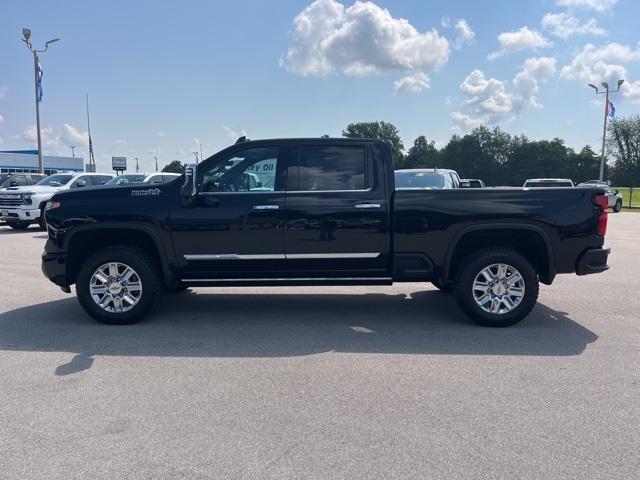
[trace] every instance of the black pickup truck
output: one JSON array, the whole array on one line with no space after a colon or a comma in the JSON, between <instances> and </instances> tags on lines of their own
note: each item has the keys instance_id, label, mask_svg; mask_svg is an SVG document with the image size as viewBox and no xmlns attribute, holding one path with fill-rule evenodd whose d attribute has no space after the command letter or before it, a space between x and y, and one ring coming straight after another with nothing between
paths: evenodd
<instances>
[{"instance_id":1,"label":"black pickup truck","mask_svg":"<svg viewBox=\"0 0 640 480\"><path fill-rule=\"evenodd\" d=\"M192 286L322 285L389 285L393 282L432 282L442 290L453 289L460 307L479 324L504 327L525 318L537 301L539 281L550 285L558 273L590 274L606 271L609 249L603 248L607 219L607 201L602 188L395 190L391 150L387 142L371 139L294 139L241 141L188 169L184 175L164 185L88 188L55 194L45 209L49 236L42 257L43 274L68 293L74 283L80 303L91 317L106 323L121 324L137 322L151 310L162 291L180 290Z\"/></svg>"}]
</instances>

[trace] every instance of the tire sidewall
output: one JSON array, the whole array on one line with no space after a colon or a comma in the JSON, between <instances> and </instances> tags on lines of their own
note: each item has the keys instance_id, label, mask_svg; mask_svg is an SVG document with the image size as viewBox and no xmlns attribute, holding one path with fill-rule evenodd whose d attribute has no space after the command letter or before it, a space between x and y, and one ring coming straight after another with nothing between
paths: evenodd
<instances>
[{"instance_id":1,"label":"tire sidewall","mask_svg":"<svg viewBox=\"0 0 640 480\"><path fill-rule=\"evenodd\" d=\"M482 325L496 327L502 327L512 325L523 319L535 305L538 296L539 284L537 273L530 263L522 256L515 252L503 251L485 251L468 259L467 265L462 271L456 283L456 297L461 307L473 320ZM501 263L512 266L519 271L525 281L525 293L521 304L510 312L502 314L495 314L486 312L477 304L473 295L473 283L477 275L486 267L497 263Z\"/></svg>"},{"instance_id":2,"label":"tire sidewall","mask_svg":"<svg viewBox=\"0 0 640 480\"><path fill-rule=\"evenodd\" d=\"M620 212L622 208L622 202L621 200L617 200L613 208L613 211L616 213Z\"/></svg>"},{"instance_id":3,"label":"tire sidewall","mask_svg":"<svg viewBox=\"0 0 640 480\"><path fill-rule=\"evenodd\" d=\"M154 306L159 295L160 285L158 271L151 258L141 250L130 247L107 247L90 256L81 266L76 281L76 291L78 299L85 310L95 319L103 323L120 325L136 323L146 315ZM96 269L108 262L119 262L127 265L134 269L142 281L142 294L140 300L131 310L121 313L108 312L97 305L90 294L90 279Z\"/></svg>"}]
</instances>

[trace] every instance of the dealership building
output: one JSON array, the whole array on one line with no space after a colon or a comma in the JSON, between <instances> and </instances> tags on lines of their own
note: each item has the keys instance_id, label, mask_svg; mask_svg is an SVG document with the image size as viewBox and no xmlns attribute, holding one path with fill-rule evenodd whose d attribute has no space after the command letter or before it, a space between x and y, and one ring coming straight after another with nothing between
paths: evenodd
<instances>
[{"instance_id":1,"label":"dealership building","mask_svg":"<svg viewBox=\"0 0 640 480\"><path fill-rule=\"evenodd\" d=\"M0 173L11 173L16 172L39 173L38 158L38 150L17 150L15 151L0 151ZM60 172L84 172L84 167L83 158L79 157L57 156L43 155L44 172L48 175Z\"/></svg>"}]
</instances>

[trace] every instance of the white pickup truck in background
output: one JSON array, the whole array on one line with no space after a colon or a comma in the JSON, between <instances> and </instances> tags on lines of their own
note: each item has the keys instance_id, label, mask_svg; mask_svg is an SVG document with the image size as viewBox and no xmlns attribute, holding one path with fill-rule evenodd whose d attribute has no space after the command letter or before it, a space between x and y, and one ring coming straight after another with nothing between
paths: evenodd
<instances>
[{"instance_id":1,"label":"white pickup truck in background","mask_svg":"<svg viewBox=\"0 0 640 480\"><path fill-rule=\"evenodd\" d=\"M27 229L31 223L38 223L42 229L46 229L43 212L47 202L56 192L68 189L102 185L113 178L114 174L86 173L62 173L48 176L34 185L6 188L0 191L0 221L4 221L9 226L15 229L22 230Z\"/></svg>"}]
</instances>

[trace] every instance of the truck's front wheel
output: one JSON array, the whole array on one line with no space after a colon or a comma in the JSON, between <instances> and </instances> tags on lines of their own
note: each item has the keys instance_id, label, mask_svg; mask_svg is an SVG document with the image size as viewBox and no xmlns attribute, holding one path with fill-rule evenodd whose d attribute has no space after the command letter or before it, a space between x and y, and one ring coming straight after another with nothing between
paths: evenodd
<instances>
[{"instance_id":1,"label":"truck's front wheel","mask_svg":"<svg viewBox=\"0 0 640 480\"><path fill-rule=\"evenodd\" d=\"M468 316L481 325L496 327L503 327L513 325L527 316L537 301L539 286L537 272L526 258L511 249L493 248L477 252L463 263L455 284L455 294L459 305Z\"/></svg>"},{"instance_id":2,"label":"truck's front wheel","mask_svg":"<svg viewBox=\"0 0 640 480\"><path fill-rule=\"evenodd\" d=\"M159 296L161 289L160 273L153 259L145 251L129 246L115 246L102 249L92 255L82 264L76 280L76 291L80 304L89 315L100 322L110 324L130 324L138 322L153 308Z\"/></svg>"}]
</instances>

